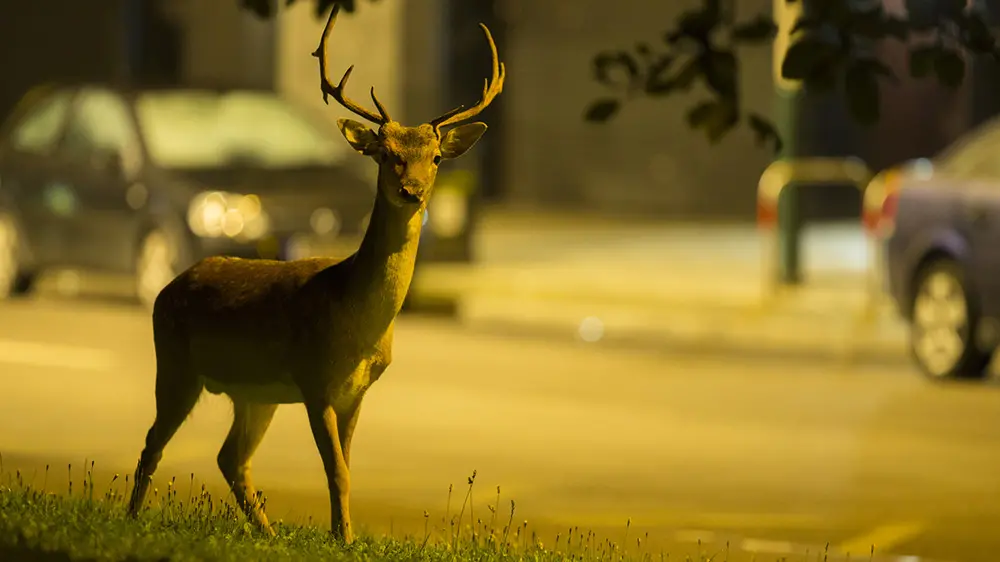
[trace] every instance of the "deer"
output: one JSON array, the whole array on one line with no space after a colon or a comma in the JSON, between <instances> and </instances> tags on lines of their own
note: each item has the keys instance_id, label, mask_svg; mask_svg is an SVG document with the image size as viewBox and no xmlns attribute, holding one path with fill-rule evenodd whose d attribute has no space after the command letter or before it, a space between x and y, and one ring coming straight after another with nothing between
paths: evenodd
<instances>
[{"instance_id":1,"label":"deer","mask_svg":"<svg viewBox=\"0 0 1000 562\"><path fill-rule=\"evenodd\" d=\"M347 544L354 540L349 507L351 444L364 396L391 364L394 326L412 280L424 214L432 193L440 163L467 153L487 131L485 122L464 123L485 110L502 90L506 72L488 27L480 23L492 54L492 77L486 80L480 100L472 107L459 106L424 124L411 128L393 120L371 87L374 112L348 98L344 90L355 65L351 65L335 87L329 79L327 43L337 19L339 4L333 5L318 47L311 55L319 59L320 88L326 105L329 97L354 114L377 126L377 130L351 119L339 119L336 125L352 149L378 164L377 189L367 227L356 251L344 259L314 257L292 260L247 259L219 256L204 258L177 275L157 294L152 312L155 359L155 415L137 464L127 514L137 517L164 450L204 392L229 397L233 407L233 422L216 460L239 508L251 523L268 535L275 536L251 479L250 462L280 404L303 404L325 473L329 495L332 534Z\"/></svg>"}]
</instances>

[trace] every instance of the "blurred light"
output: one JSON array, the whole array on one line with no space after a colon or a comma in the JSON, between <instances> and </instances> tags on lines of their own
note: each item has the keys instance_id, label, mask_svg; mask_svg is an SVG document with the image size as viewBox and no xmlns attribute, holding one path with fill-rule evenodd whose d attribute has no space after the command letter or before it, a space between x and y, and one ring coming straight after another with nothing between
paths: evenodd
<instances>
[{"instance_id":1,"label":"blurred light","mask_svg":"<svg viewBox=\"0 0 1000 562\"><path fill-rule=\"evenodd\" d=\"M215 191L198 194L192 201L188 213L188 223L193 233L199 236L211 238L225 236L243 241L259 239L268 232L269 220L261 205L259 197L253 194L247 195Z\"/></svg>"},{"instance_id":2,"label":"blurred light","mask_svg":"<svg viewBox=\"0 0 1000 562\"><path fill-rule=\"evenodd\" d=\"M79 293L81 286L81 280L78 272L67 270L59 272L56 281L56 288L57 292L64 296L72 296Z\"/></svg>"},{"instance_id":3,"label":"blurred light","mask_svg":"<svg viewBox=\"0 0 1000 562\"><path fill-rule=\"evenodd\" d=\"M461 233L466 224L467 204L464 196L458 189L446 189L435 194L431 204L435 212L433 215L425 214L425 221L429 221L432 229L437 236L444 238L453 237Z\"/></svg>"},{"instance_id":4,"label":"blurred light","mask_svg":"<svg viewBox=\"0 0 1000 562\"><path fill-rule=\"evenodd\" d=\"M924 180L930 179L933 174L934 165L929 159L923 158L918 158L920 159L913 160L908 167L909 170L917 179Z\"/></svg>"},{"instance_id":5,"label":"blurred light","mask_svg":"<svg viewBox=\"0 0 1000 562\"><path fill-rule=\"evenodd\" d=\"M590 343L596 342L602 338L604 334L604 326L602 321L595 317L587 317L582 320L578 329L578 334L583 341Z\"/></svg>"},{"instance_id":6,"label":"blurred light","mask_svg":"<svg viewBox=\"0 0 1000 562\"><path fill-rule=\"evenodd\" d=\"M144 206L147 200L148 193L144 185L140 183L135 183L128 188L126 194L126 201L130 208L137 210Z\"/></svg>"},{"instance_id":7,"label":"blurred light","mask_svg":"<svg viewBox=\"0 0 1000 562\"><path fill-rule=\"evenodd\" d=\"M339 220L335 211L328 208L323 207L315 210L310 217L310 224L314 232L319 235L334 234L339 230Z\"/></svg>"},{"instance_id":8,"label":"blurred light","mask_svg":"<svg viewBox=\"0 0 1000 562\"><path fill-rule=\"evenodd\" d=\"M238 209L228 209L223 217L222 226L223 233L230 238L234 238L242 232L244 227L244 218Z\"/></svg>"}]
</instances>

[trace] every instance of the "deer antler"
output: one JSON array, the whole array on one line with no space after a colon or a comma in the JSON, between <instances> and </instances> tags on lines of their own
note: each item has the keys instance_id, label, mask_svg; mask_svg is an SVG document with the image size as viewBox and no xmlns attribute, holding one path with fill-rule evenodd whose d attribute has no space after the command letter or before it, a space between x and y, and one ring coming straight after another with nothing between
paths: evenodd
<instances>
[{"instance_id":1,"label":"deer antler","mask_svg":"<svg viewBox=\"0 0 1000 562\"><path fill-rule=\"evenodd\" d=\"M377 98L373 86L370 91L371 97L378 111L377 115L344 95L345 86L354 68L354 64L350 66L345 73L337 86L333 86L327 75L328 60L327 41L335 24L340 8L340 4L335 2L328 19L319 46L311 55L319 59L320 77L324 103L328 103L328 96L331 96L344 107L355 114L380 126L391 120L387 111Z\"/></svg>"},{"instance_id":2,"label":"deer antler","mask_svg":"<svg viewBox=\"0 0 1000 562\"><path fill-rule=\"evenodd\" d=\"M472 118L484 110L502 90L505 77L505 68L504 63L500 62L496 46L490 31L485 24L480 23L490 47L492 56L492 77L488 80L484 80L484 86L481 99L476 105L468 109L462 106L456 108L431 121L430 124L437 130L444 126L454 124Z\"/></svg>"}]
</instances>

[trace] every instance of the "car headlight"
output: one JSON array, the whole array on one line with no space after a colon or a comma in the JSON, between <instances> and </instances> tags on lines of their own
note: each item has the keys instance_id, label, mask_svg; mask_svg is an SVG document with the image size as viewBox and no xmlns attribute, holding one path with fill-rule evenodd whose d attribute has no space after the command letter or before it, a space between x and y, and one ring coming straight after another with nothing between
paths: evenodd
<instances>
[{"instance_id":1,"label":"car headlight","mask_svg":"<svg viewBox=\"0 0 1000 562\"><path fill-rule=\"evenodd\" d=\"M199 193L192 199L188 212L188 222L192 232L198 236L210 238L226 237L242 241L259 239L269 231L269 220L261 205L259 197L253 194L247 195L217 191Z\"/></svg>"}]
</instances>

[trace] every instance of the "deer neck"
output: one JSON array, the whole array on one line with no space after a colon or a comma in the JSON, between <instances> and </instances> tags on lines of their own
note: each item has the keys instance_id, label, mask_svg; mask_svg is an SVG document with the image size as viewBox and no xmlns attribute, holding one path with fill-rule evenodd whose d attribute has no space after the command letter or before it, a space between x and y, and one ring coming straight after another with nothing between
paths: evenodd
<instances>
[{"instance_id":1,"label":"deer neck","mask_svg":"<svg viewBox=\"0 0 1000 562\"><path fill-rule=\"evenodd\" d=\"M423 207L412 206L398 207L387 199L380 188L377 193L367 229L352 263L347 295L351 302L360 305L356 310L363 316L366 323L380 331L387 328L399 313L412 280L422 224ZM379 185L383 181L380 172Z\"/></svg>"}]
</instances>

